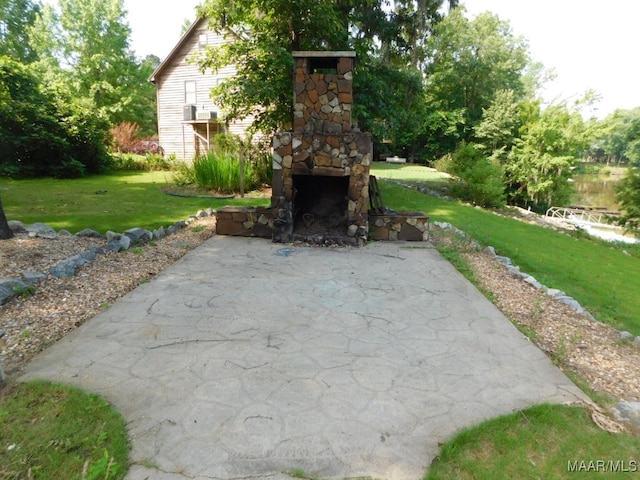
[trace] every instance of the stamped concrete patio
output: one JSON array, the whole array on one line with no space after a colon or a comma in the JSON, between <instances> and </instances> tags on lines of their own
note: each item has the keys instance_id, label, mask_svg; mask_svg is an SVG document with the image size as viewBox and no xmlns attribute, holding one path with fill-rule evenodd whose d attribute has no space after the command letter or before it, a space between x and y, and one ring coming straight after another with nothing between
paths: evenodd
<instances>
[{"instance_id":1,"label":"stamped concrete patio","mask_svg":"<svg viewBox=\"0 0 640 480\"><path fill-rule=\"evenodd\" d=\"M132 447L129 480L284 478L295 468L322 478L371 477L382 479L420 479L437 453L439 444L464 427L541 402L574 401L586 398L558 369L428 243L379 242L360 248L328 248L281 245L258 239L214 237L40 355L28 368L22 380L42 378L74 385L105 396L127 419Z\"/></svg>"}]
</instances>

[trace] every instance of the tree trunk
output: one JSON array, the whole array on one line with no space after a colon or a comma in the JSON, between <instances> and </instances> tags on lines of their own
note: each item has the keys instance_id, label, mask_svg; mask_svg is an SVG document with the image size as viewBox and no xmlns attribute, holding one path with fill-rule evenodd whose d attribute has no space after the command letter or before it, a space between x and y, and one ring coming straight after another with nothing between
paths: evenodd
<instances>
[{"instance_id":1,"label":"tree trunk","mask_svg":"<svg viewBox=\"0 0 640 480\"><path fill-rule=\"evenodd\" d=\"M2 205L1 198L0 200L0 239L8 239L14 236L12 231L9 227Z\"/></svg>"}]
</instances>

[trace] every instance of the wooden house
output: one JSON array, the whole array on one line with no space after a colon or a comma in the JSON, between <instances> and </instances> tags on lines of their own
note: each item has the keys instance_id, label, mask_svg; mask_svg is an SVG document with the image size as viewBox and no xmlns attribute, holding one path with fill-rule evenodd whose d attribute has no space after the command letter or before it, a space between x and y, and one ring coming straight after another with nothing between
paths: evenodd
<instances>
[{"instance_id":1,"label":"wooden house","mask_svg":"<svg viewBox=\"0 0 640 480\"><path fill-rule=\"evenodd\" d=\"M210 89L235 74L235 68L229 66L215 72L203 72L189 59L207 46L216 46L225 42L224 37L208 29L209 20L200 18L196 20L169 54L148 79L156 85L159 143L166 155L174 154L178 159L191 161L198 155L205 153L212 148L212 141L216 134L225 132L243 135L253 120L252 118L226 124L220 120L220 107L214 104L210 96Z\"/></svg>"}]
</instances>

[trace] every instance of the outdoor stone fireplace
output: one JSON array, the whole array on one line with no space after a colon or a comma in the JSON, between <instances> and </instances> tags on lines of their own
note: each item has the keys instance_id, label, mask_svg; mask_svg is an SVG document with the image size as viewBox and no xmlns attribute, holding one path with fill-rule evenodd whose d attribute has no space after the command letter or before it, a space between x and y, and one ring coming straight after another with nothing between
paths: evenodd
<instances>
[{"instance_id":1,"label":"outdoor stone fireplace","mask_svg":"<svg viewBox=\"0 0 640 480\"><path fill-rule=\"evenodd\" d=\"M273 182L272 186L273 242L303 241L318 244L365 245L368 236L369 174L372 152L371 135L352 127L352 84L355 52L311 52L295 52L293 131L276 133L273 140Z\"/></svg>"}]
</instances>

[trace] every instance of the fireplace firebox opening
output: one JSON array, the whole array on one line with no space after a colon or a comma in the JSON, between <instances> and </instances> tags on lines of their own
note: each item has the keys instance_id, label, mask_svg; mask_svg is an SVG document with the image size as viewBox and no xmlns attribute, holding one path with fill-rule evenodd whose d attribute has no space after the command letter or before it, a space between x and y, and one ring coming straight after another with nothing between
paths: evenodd
<instances>
[{"instance_id":1,"label":"fireplace firebox opening","mask_svg":"<svg viewBox=\"0 0 640 480\"><path fill-rule=\"evenodd\" d=\"M293 197L294 235L313 235L346 236L348 227L348 204L349 176L340 177L303 175L293 175Z\"/></svg>"}]
</instances>

